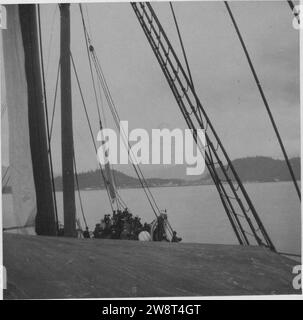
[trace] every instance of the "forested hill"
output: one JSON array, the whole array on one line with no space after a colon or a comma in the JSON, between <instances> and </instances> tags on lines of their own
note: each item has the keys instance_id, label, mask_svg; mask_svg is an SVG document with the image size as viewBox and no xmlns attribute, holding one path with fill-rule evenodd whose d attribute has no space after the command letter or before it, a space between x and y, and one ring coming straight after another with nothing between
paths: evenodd
<instances>
[{"instance_id":1,"label":"forested hill","mask_svg":"<svg viewBox=\"0 0 303 320\"><path fill-rule=\"evenodd\" d=\"M288 169L284 160L279 160L268 157L258 156L256 157L251 157L236 159L232 161L235 168L243 182L264 182L287 181L291 180ZM153 187L168 186L184 186L189 185L212 184L211 176L207 173L195 180L187 180L176 174L175 178L147 178L146 180L149 186ZM104 189L104 184L100 170L96 169L87 172L79 173L78 177L80 189ZM114 169L114 177L117 186L121 188L136 188L141 186L140 182L137 178L128 175ZM291 164L297 180L300 180L300 157L290 159ZM2 167L2 174L4 178L3 193L7 193L10 192L10 181L8 178L9 174L4 175L7 169L6 167ZM62 177L58 175L55 179L56 191L62 191ZM219 176L223 179L223 174L218 167Z\"/></svg>"},{"instance_id":2,"label":"forested hill","mask_svg":"<svg viewBox=\"0 0 303 320\"><path fill-rule=\"evenodd\" d=\"M289 181L291 178L285 160L278 160L268 157L258 156L256 157L251 157L236 159L232 162L236 170L242 181L246 182L249 181L267 182L272 181ZM290 159L290 160L296 179L300 181L300 157ZM219 176L223 178L223 172L218 168ZM210 178L209 173L206 177L206 180Z\"/></svg>"}]
</instances>

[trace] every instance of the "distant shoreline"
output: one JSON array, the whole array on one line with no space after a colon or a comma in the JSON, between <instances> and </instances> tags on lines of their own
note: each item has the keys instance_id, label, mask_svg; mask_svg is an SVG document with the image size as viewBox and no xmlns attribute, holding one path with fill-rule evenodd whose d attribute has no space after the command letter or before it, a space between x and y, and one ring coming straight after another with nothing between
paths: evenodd
<instances>
[{"instance_id":1,"label":"distant shoreline","mask_svg":"<svg viewBox=\"0 0 303 320\"><path fill-rule=\"evenodd\" d=\"M259 156L254 157L241 158L231 161L241 180L245 184L250 183L283 182L291 182L289 171L284 160L279 160L267 157ZM204 176L197 176L195 180L188 180L187 177L180 177L180 172L177 171L169 175L165 174L161 175L161 178L155 177L149 178L145 178L147 184L150 188L163 187L178 187L191 186L214 185L212 178L207 171ZM93 190L105 190L104 182L100 178L100 169L93 170L79 173L78 178L80 189L88 191ZM120 171L114 169L112 170L116 187L120 189L133 189L142 188L141 184L138 178L126 174ZM297 181L300 181L301 166L300 165L300 157L290 159L290 161ZM54 178L55 188L58 191L62 191L62 176L58 176ZM222 181L226 180L225 175L219 167L217 167L217 172L218 178ZM8 183L2 190L6 193L10 192L10 186ZM4 173L7 168L3 167L2 170ZM231 179L233 176L232 172L229 175ZM155 175L159 175L159 173L155 173Z\"/></svg>"},{"instance_id":2,"label":"distant shoreline","mask_svg":"<svg viewBox=\"0 0 303 320\"><path fill-rule=\"evenodd\" d=\"M165 185L153 186L149 186L149 188L168 188L187 187L191 187L198 186L196 187L203 186L214 186L214 183L212 182L208 183L194 184L174 185ZM251 184L272 183L288 183L293 181L291 180L285 180L283 181L244 181L242 182L244 185ZM117 188L118 190L121 189L140 189L143 187L139 186L130 186L126 187L121 187ZM90 188L86 189L79 189L82 191L90 191L105 190L105 188ZM300 179L296 181L299 183L301 183ZM62 190L57 190L57 192L62 192ZM225 181L223 184L227 184Z\"/></svg>"},{"instance_id":3,"label":"distant shoreline","mask_svg":"<svg viewBox=\"0 0 303 320\"><path fill-rule=\"evenodd\" d=\"M213 181L208 183L204 183L198 184L193 183L177 185L150 185L149 188L171 188L184 187L205 186L212 186L214 185ZM242 183L245 185L249 184L278 183L288 183L293 181L291 180L284 180L282 181L243 181ZM139 186L124 186L122 187L118 187L117 190L121 189L125 190L130 189L140 189L143 187ZM100 190L102 191L106 189L104 188L97 188L91 187L93 188L81 188L80 191L96 191ZM2 194L11 194L11 190L7 191L3 191ZM56 190L56 192L62 192L63 190L59 189L61 190ZM301 179L296 181L300 184L301 183ZM227 184L225 181L223 184ZM10 187L6 189L11 189Z\"/></svg>"}]
</instances>

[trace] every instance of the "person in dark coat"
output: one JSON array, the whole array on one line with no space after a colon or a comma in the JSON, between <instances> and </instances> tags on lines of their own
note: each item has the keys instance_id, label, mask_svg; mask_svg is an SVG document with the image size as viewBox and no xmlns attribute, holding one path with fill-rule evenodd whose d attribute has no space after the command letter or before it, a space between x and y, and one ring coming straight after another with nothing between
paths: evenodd
<instances>
[{"instance_id":1,"label":"person in dark coat","mask_svg":"<svg viewBox=\"0 0 303 320\"><path fill-rule=\"evenodd\" d=\"M88 227L87 226L85 231L83 231L83 237L86 238L90 238L90 235Z\"/></svg>"},{"instance_id":2,"label":"person in dark coat","mask_svg":"<svg viewBox=\"0 0 303 320\"><path fill-rule=\"evenodd\" d=\"M181 238L177 236L177 232L175 231L173 231L173 234L171 242L178 242L182 241L182 238Z\"/></svg>"},{"instance_id":3,"label":"person in dark coat","mask_svg":"<svg viewBox=\"0 0 303 320\"><path fill-rule=\"evenodd\" d=\"M99 222L97 225L96 223L95 229L93 233L94 234L94 238L101 238L102 236L102 231L103 231Z\"/></svg>"}]
</instances>

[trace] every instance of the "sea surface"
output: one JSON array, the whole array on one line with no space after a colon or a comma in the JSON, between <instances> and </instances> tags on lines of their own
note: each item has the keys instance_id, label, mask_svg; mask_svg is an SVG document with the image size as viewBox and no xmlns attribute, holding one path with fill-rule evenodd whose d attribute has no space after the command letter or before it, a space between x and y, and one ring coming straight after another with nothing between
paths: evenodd
<instances>
[{"instance_id":1,"label":"sea surface","mask_svg":"<svg viewBox=\"0 0 303 320\"><path fill-rule=\"evenodd\" d=\"M151 190L161 209L167 209L168 218L172 226L183 239L183 242L229 244L236 244L237 242L214 185L205 185L203 186L171 187L152 188ZM277 250L297 254L301 252L301 217L300 204L292 182L277 182L273 183L248 183L244 185L255 207ZM105 190L91 190L89 191L81 191L84 211L89 226L92 230L96 223L106 214L110 213L110 205ZM133 214L140 216L142 222L151 222L154 218L154 214L150 207L142 189L120 189L119 193ZM3 198L3 222L5 227L12 212L12 199L10 194L5 194ZM62 192L57 192L59 218L62 222ZM80 208L78 194L76 194L77 206L77 212L83 228L84 225Z\"/></svg>"}]
</instances>

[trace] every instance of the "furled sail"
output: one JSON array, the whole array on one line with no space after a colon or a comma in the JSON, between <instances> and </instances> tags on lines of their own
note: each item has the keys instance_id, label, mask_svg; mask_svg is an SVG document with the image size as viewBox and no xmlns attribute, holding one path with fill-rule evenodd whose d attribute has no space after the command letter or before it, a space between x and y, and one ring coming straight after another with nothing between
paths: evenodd
<instances>
[{"instance_id":1,"label":"furled sail","mask_svg":"<svg viewBox=\"0 0 303 320\"><path fill-rule=\"evenodd\" d=\"M3 52L3 59L5 78L5 94L8 113L9 133L9 158L13 203L13 213L8 220L4 219L4 228L14 228L20 232L28 232L27 227L35 227L36 234L47 235L56 235L56 229L47 148L41 77L37 32L36 9L35 5L5 5L7 13L7 29L2 30Z\"/></svg>"},{"instance_id":2,"label":"furled sail","mask_svg":"<svg viewBox=\"0 0 303 320\"><path fill-rule=\"evenodd\" d=\"M113 201L115 201L116 197L116 189L113 176L113 172L112 171L109 163L108 162L105 166L106 182L108 186L109 193L112 200Z\"/></svg>"},{"instance_id":3,"label":"furled sail","mask_svg":"<svg viewBox=\"0 0 303 320\"><path fill-rule=\"evenodd\" d=\"M105 174L106 182L109 194L111 198L111 199L113 203L116 199L116 188L113 173L109 160L107 160L105 166L104 165L105 170ZM105 153L105 158L108 159L108 150L106 150Z\"/></svg>"}]
</instances>

